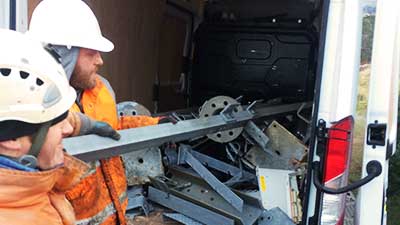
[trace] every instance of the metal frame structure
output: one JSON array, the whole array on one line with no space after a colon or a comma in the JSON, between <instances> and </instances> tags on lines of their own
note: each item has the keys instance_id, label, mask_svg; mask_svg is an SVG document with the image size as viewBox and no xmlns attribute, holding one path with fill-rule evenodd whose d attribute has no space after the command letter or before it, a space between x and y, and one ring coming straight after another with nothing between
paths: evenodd
<instances>
[{"instance_id":1,"label":"metal frame structure","mask_svg":"<svg viewBox=\"0 0 400 225\"><path fill-rule=\"evenodd\" d=\"M190 154L191 150L190 146L181 145L179 151L178 160L178 164L184 164L186 163L192 167L197 173L202 178L220 195L230 204L236 209L240 212L242 212L244 203L242 199L234 193L225 185L221 182L208 170L202 165L200 161L195 158L191 153Z\"/></svg>"},{"instance_id":2,"label":"metal frame structure","mask_svg":"<svg viewBox=\"0 0 400 225\"><path fill-rule=\"evenodd\" d=\"M162 191L153 187L149 187L148 193L148 197L150 200L168 208L175 210L175 211L194 219L202 223L209 225L216 225L214 224L223 225L234 225L234 220L226 217L207 209L199 206L188 201L171 194Z\"/></svg>"},{"instance_id":3,"label":"metal frame structure","mask_svg":"<svg viewBox=\"0 0 400 225\"><path fill-rule=\"evenodd\" d=\"M152 179L152 184L158 188L162 189L165 192L188 201L197 205L208 209L222 216L235 220L235 224L248 225L253 225L264 211L258 199L252 197L239 191L231 190L243 200L243 209L241 212L229 203L205 181L197 175L180 167L170 167L169 173L171 177L166 183L163 179L156 178ZM185 213L178 211L183 214Z\"/></svg>"},{"instance_id":4,"label":"metal frame structure","mask_svg":"<svg viewBox=\"0 0 400 225\"><path fill-rule=\"evenodd\" d=\"M265 106L261 105L236 113L232 112L228 112L210 117L181 121L175 124L170 123L124 130L120 131L121 139L116 141L94 135L90 135L68 138L63 140L64 147L68 153L77 157L85 161L92 161L110 157L150 147L157 147L165 143L172 142L176 142L204 136L210 133L214 133L220 131L245 126L250 121L269 117L296 111L303 103L295 103L293 104L274 106ZM307 107L311 107L311 103L307 103Z\"/></svg>"}]
</instances>

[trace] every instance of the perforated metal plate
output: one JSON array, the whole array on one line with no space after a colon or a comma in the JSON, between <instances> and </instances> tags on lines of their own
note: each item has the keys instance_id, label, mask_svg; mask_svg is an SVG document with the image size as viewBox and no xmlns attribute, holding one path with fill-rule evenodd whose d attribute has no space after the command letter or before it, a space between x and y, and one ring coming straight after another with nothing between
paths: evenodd
<instances>
[{"instance_id":1,"label":"perforated metal plate","mask_svg":"<svg viewBox=\"0 0 400 225\"><path fill-rule=\"evenodd\" d=\"M272 158L268 155L260 148L257 146L251 148L245 156L245 158L255 166L264 168L279 169L283 169L288 170L296 168L308 152L308 148L299 140L285 128L277 122L273 121L267 129L265 133L269 137L270 141L268 143L267 148L274 150L279 157Z\"/></svg>"},{"instance_id":2,"label":"perforated metal plate","mask_svg":"<svg viewBox=\"0 0 400 225\"><path fill-rule=\"evenodd\" d=\"M226 96L216 96L205 102L201 108L200 112L199 114L200 118L206 118L210 116L217 115L226 107L229 105L234 104L238 104L240 103L236 100L230 97ZM220 131L216 133L210 134L207 135L208 138L216 142L222 143L226 143L231 141L235 139L240 135L243 130L242 126L241 128L229 129L231 130ZM239 112L244 110L243 109L240 105L235 108L235 112Z\"/></svg>"},{"instance_id":3,"label":"perforated metal plate","mask_svg":"<svg viewBox=\"0 0 400 225\"><path fill-rule=\"evenodd\" d=\"M130 186L148 183L150 177L158 176L164 174L164 168L162 162L162 158L160 149L156 148L150 148L137 151L124 154L121 155L123 161L125 166L125 171L128 185Z\"/></svg>"}]
</instances>

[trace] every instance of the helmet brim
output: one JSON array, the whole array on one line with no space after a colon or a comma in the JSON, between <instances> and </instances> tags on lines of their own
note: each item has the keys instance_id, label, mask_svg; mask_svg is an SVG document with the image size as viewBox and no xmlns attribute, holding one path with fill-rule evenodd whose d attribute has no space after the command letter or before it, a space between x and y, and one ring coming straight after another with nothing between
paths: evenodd
<instances>
[{"instance_id":1,"label":"helmet brim","mask_svg":"<svg viewBox=\"0 0 400 225\"><path fill-rule=\"evenodd\" d=\"M114 44L110 41L104 37L103 36L97 39L97 40L87 44L83 46L77 46L80 47L96 50L102 52L111 52L114 48Z\"/></svg>"}]
</instances>

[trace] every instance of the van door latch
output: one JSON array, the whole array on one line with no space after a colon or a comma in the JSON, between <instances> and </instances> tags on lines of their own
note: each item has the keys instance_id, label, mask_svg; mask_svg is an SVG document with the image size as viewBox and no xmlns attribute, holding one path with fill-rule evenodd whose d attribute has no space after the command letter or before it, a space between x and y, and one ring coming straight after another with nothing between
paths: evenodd
<instances>
[{"instance_id":1,"label":"van door latch","mask_svg":"<svg viewBox=\"0 0 400 225\"><path fill-rule=\"evenodd\" d=\"M370 145L372 145L375 149L375 146L384 146L386 142L386 133L387 125L382 123L378 123L378 121L375 121L375 123L372 123L368 124L367 133L367 144Z\"/></svg>"}]
</instances>

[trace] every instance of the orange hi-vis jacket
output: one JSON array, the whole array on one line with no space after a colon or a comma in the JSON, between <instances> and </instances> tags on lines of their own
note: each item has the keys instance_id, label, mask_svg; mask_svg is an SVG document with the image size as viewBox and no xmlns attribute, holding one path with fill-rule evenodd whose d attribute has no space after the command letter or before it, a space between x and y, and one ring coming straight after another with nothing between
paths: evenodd
<instances>
[{"instance_id":1,"label":"orange hi-vis jacket","mask_svg":"<svg viewBox=\"0 0 400 225\"><path fill-rule=\"evenodd\" d=\"M91 170L81 182L71 190L66 193L67 197L73 205L76 215L78 225L93 224L100 224L104 225L115 224L126 224L125 219L125 212L128 201L126 192L127 186L124 166L121 157L118 156L98 161L91 162ZM115 129L123 129L156 124L158 123L158 118L142 116L134 117L125 117L119 120L117 114L115 101L112 92L99 76L97 79L96 87L92 89L83 91L80 101L81 108L75 104L71 110L76 112L80 111L91 118L98 121L106 122Z\"/></svg>"},{"instance_id":2,"label":"orange hi-vis jacket","mask_svg":"<svg viewBox=\"0 0 400 225\"><path fill-rule=\"evenodd\" d=\"M88 165L70 156L65 155L64 166L62 167L46 171L33 172L19 171L0 168L0 224L9 225L34 224L37 225L75 225L75 215L72 207L65 197L65 191L78 183L88 168Z\"/></svg>"}]
</instances>

